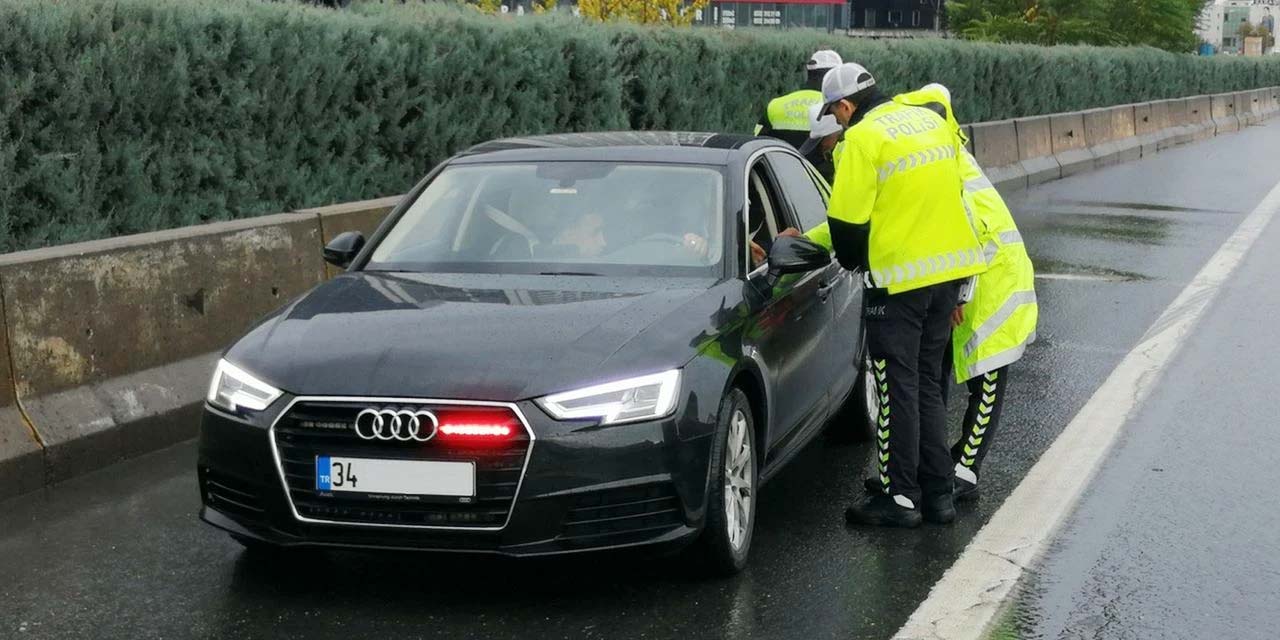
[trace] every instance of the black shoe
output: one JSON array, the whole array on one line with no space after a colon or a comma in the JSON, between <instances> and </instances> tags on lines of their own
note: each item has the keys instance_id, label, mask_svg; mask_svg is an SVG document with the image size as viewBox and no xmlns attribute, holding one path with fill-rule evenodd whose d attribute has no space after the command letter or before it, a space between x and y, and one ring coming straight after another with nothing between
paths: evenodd
<instances>
[{"instance_id":1,"label":"black shoe","mask_svg":"<svg viewBox=\"0 0 1280 640\"><path fill-rule=\"evenodd\" d=\"M956 502L970 501L975 500L979 497L978 485L958 477L955 477L953 487L953 497Z\"/></svg>"},{"instance_id":2,"label":"black shoe","mask_svg":"<svg viewBox=\"0 0 1280 640\"><path fill-rule=\"evenodd\" d=\"M847 523L861 525L886 527L915 528L920 526L922 522L921 512L917 509L904 507L900 505L887 495L882 493L869 497L860 503L846 509L845 515Z\"/></svg>"},{"instance_id":3,"label":"black shoe","mask_svg":"<svg viewBox=\"0 0 1280 640\"><path fill-rule=\"evenodd\" d=\"M932 523L945 525L954 522L956 515L952 493L942 493L930 496L926 496L923 500L923 518Z\"/></svg>"}]
</instances>

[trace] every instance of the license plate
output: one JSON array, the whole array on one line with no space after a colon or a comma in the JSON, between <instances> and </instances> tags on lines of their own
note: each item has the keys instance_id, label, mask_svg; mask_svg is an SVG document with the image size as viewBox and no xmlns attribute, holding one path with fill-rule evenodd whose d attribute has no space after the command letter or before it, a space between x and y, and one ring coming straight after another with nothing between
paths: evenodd
<instances>
[{"instance_id":1,"label":"license plate","mask_svg":"<svg viewBox=\"0 0 1280 640\"><path fill-rule=\"evenodd\" d=\"M316 490L321 491L464 497L473 497L475 493L475 462L459 462L373 459L324 456L316 456Z\"/></svg>"}]
</instances>

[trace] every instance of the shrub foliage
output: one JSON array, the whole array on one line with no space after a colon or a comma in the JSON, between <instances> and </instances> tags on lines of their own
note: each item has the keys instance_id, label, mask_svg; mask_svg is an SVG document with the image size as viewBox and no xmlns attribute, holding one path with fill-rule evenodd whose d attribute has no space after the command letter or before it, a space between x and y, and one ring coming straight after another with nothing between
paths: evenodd
<instances>
[{"instance_id":1,"label":"shrub foliage","mask_svg":"<svg viewBox=\"0 0 1280 640\"><path fill-rule=\"evenodd\" d=\"M403 192L434 164L471 144L496 137L571 130L666 129L749 131L766 97L794 88L801 78L800 66L814 48L831 47L869 67L891 91L939 81L951 86L962 119L977 121L1280 84L1280 61L1189 57L1150 49L1046 48L943 41L869 42L816 33L733 32L588 24L563 17L498 18L444 6L366 4L341 12L253 0L0 0L0 252L268 213Z\"/></svg>"}]
</instances>

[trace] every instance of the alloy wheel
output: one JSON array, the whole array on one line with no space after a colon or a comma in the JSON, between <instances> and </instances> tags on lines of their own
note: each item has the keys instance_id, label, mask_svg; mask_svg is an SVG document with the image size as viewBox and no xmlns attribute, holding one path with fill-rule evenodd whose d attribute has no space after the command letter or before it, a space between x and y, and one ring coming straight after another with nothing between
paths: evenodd
<instances>
[{"instance_id":1,"label":"alloy wheel","mask_svg":"<svg viewBox=\"0 0 1280 640\"><path fill-rule=\"evenodd\" d=\"M868 424L872 425L871 431L875 430L875 422L881 411L880 398L878 391L878 384L874 375L874 370L870 357L866 357L864 361L861 374L864 378L863 383L863 388L865 397L865 401L864 405L867 412Z\"/></svg>"},{"instance_id":2,"label":"alloy wheel","mask_svg":"<svg viewBox=\"0 0 1280 640\"><path fill-rule=\"evenodd\" d=\"M735 551L740 550L749 535L754 489L754 467L752 446L745 413L740 409L735 411L730 421L725 458L724 489L724 506L730 544Z\"/></svg>"}]
</instances>

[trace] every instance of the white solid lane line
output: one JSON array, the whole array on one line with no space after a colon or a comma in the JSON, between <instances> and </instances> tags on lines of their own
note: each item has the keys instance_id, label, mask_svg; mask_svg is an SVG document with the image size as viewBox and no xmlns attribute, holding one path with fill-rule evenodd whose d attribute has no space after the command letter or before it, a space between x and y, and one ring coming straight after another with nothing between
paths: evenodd
<instances>
[{"instance_id":1,"label":"white solid lane line","mask_svg":"<svg viewBox=\"0 0 1280 640\"><path fill-rule=\"evenodd\" d=\"M1036 562L1100 466L1125 423L1151 392L1204 311L1280 208L1280 186L1278 182L1233 233L1114 370L976 536L895 636L895 640L954 640L983 638L1024 570Z\"/></svg>"}]
</instances>

